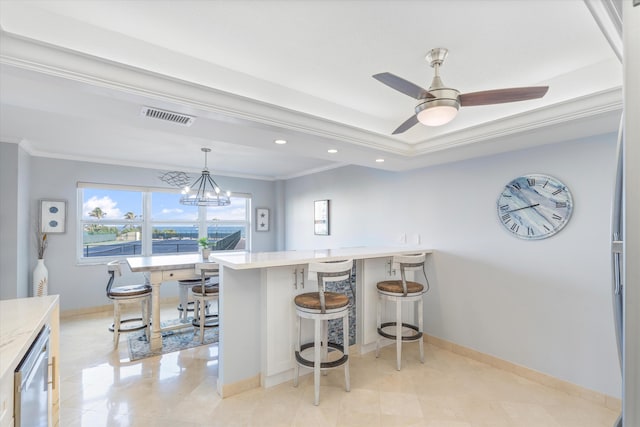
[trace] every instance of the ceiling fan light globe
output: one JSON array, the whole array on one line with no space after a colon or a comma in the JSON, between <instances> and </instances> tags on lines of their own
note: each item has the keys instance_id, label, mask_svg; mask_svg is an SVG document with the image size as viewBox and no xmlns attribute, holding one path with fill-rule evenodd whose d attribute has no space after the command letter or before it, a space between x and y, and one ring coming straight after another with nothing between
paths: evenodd
<instances>
[{"instance_id":1,"label":"ceiling fan light globe","mask_svg":"<svg viewBox=\"0 0 640 427\"><path fill-rule=\"evenodd\" d=\"M437 99L439 100L430 101L422 104L416 107L417 118L419 122L427 126L441 126L453 120L457 114L459 107L457 100L449 99Z\"/></svg>"}]
</instances>

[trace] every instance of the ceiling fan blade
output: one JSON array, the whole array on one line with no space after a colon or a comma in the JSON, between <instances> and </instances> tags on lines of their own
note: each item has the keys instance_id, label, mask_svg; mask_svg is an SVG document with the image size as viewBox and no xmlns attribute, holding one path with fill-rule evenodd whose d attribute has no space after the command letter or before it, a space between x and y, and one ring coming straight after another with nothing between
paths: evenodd
<instances>
[{"instance_id":1,"label":"ceiling fan blade","mask_svg":"<svg viewBox=\"0 0 640 427\"><path fill-rule=\"evenodd\" d=\"M417 115L414 115L408 119L400 125L397 129L393 131L393 135L405 132L406 131L418 123Z\"/></svg>"},{"instance_id":2,"label":"ceiling fan blade","mask_svg":"<svg viewBox=\"0 0 640 427\"><path fill-rule=\"evenodd\" d=\"M539 87L529 87L513 88L490 90L464 94L460 94L459 98L461 106L472 106L496 104L514 102L535 99L543 97L548 92L548 86L541 86Z\"/></svg>"},{"instance_id":3,"label":"ceiling fan blade","mask_svg":"<svg viewBox=\"0 0 640 427\"><path fill-rule=\"evenodd\" d=\"M384 73L374 74L372 77L386 85L413 98L420 100L420 99L433 98L434 96L430 94L427 90L408 81L391 73L385 72Z\"/></svg>"}]
</instances>

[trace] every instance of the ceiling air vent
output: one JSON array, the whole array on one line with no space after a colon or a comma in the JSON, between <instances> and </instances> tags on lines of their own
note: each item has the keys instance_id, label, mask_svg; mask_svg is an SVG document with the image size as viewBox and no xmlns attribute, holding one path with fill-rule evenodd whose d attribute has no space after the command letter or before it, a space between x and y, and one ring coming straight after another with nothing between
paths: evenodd
<instances>
[{"instance_id":1,"label":"ceiling air vent","mask_svg":"<svg viewBox=\"0 0 640 427\"><path fill-rule=\"evenodd\" d=\"M195 117L183 114L159 109L151 107L142 107L141 114L143 116L162 120L167 121L178 124L184 126L190 126L194 123Z\"/></svg>"}]
</instances>

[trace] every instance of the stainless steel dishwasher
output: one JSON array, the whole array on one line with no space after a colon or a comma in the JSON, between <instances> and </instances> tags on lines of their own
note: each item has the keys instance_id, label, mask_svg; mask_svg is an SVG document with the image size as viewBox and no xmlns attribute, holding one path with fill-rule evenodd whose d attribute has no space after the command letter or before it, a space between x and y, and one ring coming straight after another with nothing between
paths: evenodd
<instances>
[{"instance_id":1,"label":"stainless steel dishwasher","mask_svg":"<svg viewBox=\"0 0 640 427\"><path fill-rule=\"evenodd\" d=\"M47 427L49 415L48 393L49 375L48 361L49 357L49 343L50 329L44 326L25 356L16 369L14 379L14 419L15 427Z\"/></svg>"}]
</instances>

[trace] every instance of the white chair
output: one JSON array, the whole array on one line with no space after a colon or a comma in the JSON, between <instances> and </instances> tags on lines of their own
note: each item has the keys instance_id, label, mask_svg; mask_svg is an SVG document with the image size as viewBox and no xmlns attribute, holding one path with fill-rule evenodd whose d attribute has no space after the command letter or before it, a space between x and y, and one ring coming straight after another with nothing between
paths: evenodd
<instances>
[{"instance_id":1,"label":"white chair","mask_svg":"<svg viewBox=\"0 0 640 427\"><path fill-rule=\"evenodd\" d=\"M118 348L120 333L127 333L145 329L145 333L147 341L149 340L150 317L151 307L151 295L152 289L149 284L127 285L123 286L113 287L115 280L115 275L121 276L121 271L119 261L112 261L107 264L107 268L109 276L106 292L107 297L113 301L114 305L114 322L109 329L114 333L114 349ZM133 318L121 319L121 306L127 304L132 304L134 303L141 303L141 317ZM131 323L132 321L140 324L127 327L122 324Z\"/></svg>"},{"instance_id":2,"label":"white chair","mask_svg":"<svg viewBox=\"0 0 640 427\"><path fill-rule=\"evenodd\" d=\"M208 308L211 301L219 302L219 284L207 285L207 280L213 275L218 274L219 268L217 263L206 262L196 264L196 271L201 273L200 283L192 287L191 291L194 298L194 315L192 323L194 327L194 335L199 332L201 344L205 342L204 329L219 326L219 322L218 309L215 314L208 314L209 310Z\"/></svg>"},{"instance_id":3,"label":"white chair","mask_svg":"<svg viewBox=\"0 0 640 427\"><path fill-rule=\"evenodd\" d=\"M308 267L310 280L318 280L318 292L305 293L296 296L294 300L296 311L296 338L295 351L294 386L298 386L299 371L300 367L314 368L314 404L319 405L320 379L321 371L339 367L344 365L345 379L345 390L350 391L349 362L349 299L347 295L340 293L326 291L327 283L350 280L353 266L353 260L347 260L336 262L310 263ZM343 344L328 342L328 320L343 318ZM309 319L314 321L314 341L309 343L301 344L301 319ZM311 347L314 351L313 361L303 356L303 352ZM331 353L340 352L340 357L329 359L329 349L332 349Z\"/></svg>"},{"instance_id":4,"label":"white chair","mask_svg":"<svg viewBox=\"0 0 640 427\"><path fill-rule=\"evenodd\" d=\"M392 263L400 269L401 280L390 280L378 282L377 287L379 299L377 309L377 326L378 336L376 344L376 357L379 357L380 337L395 340L396 344L397 370L401 369L402 342L419 341L420 361L424 364L423 321L423 296L429 289L429 284L425 269L425 260L426 256L424 253L414 255L397 255L392 258ZM418 310L418 325L402 322L402 302L417 302ZM385 299L396 303L395 321L382 323L382 313ZM408 270L422 270L426 281L426 286L414 281L407 281L404 273ZM394 333L385 332L384 328L393 327ZM403 330L409 334L403 334Z\"/></svg>"}]
</instances>

